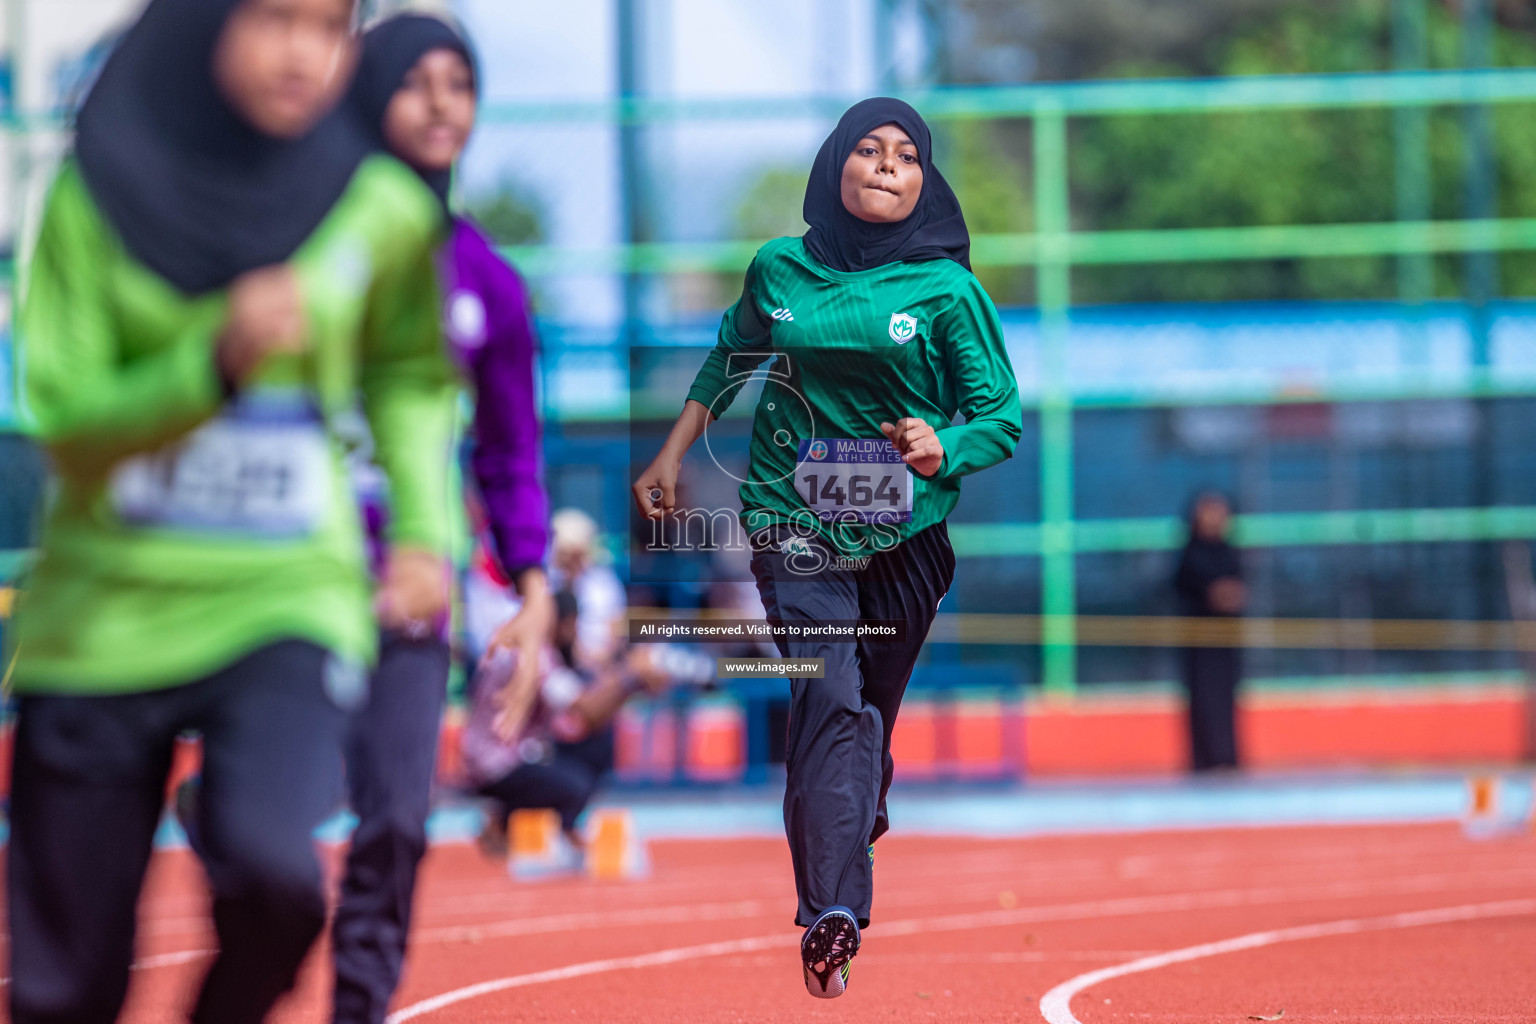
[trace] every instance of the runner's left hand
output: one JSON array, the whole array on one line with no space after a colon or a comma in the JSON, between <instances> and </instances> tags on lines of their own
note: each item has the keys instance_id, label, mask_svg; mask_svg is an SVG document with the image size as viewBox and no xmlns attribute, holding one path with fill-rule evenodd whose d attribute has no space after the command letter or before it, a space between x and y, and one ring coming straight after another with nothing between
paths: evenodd
<instances>
[{"instance_id":1,"label":"runner's left hand","mask_svg":"<svg viewBox=\"0 0 1536 1024\"><path fill-rule=\"evenodd\" d=\"M915 417L906 417L893 424L886 422L881 423L881 430L894 445L907 464L921 476L931 477L941 468L945 452L943 446L934 429L925 420Z\"/></svg>"},{"instance_id":2,"label":"runner's left hand","mask_svg":"<svg viewBox=\"0 0 1536 1024\"><path fill-rule=\"evenodd\" d=\"M445 559L424 550L404 547L391 550L375 598L376 610L380 623L384 628L398 631L414 639L424 639L447 611L449 592L449 574Z\"/></svg>"}]
</instances>

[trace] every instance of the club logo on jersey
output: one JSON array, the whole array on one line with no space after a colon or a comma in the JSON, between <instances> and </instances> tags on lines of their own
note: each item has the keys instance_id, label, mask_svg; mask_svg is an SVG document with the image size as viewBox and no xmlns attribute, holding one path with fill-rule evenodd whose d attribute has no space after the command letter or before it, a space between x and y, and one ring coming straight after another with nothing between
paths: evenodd
<instances>
[{"instance_id":1,"label":"club logo on jersey","mask_svg":"<svg viewBox=\"0 0 1536 1024\"><path fill-rule=\"evenodd\" d=\"M804 537L795 536L787 539L782 542L779 549L781 553L787 556L804 556L812 554L813 550L809 540Z\"/></svg>"},{"instance_id":2,"label":"club logo on jersey","mask_svg":"<svg viewBox=\"0 0 1536 1024\"><path fill-rule=\"evenodd\" d=\"M809 446L807 452L808 458L815 461L822 461L827 457L828 451L828 447L825 441L819 440L815 440Z\"/></svg>"},{"instance_id":3,"label":"club logo on jersey","mask_svg":"<svg viewBox=\"0 0 1536 1024\"><path fill-rule=\"evenodd\" d=\"M916 319L906 313L898 313L892 315L889 327L889 333L892 340L899 345L904 345L916 335L918 325Z\"/></svg>"},{"instance_id":4,"label":"club logo on jersey","mask_svg":"<svg viewBox=\"0 0 1536 1024\"><path fill-rule=\"evenodd\" d=\"M467 348L480 348L487 339L487 312L481 298L475 293L460 289L451 295L446 306L446 321L450 337Z\"/></svg>"},{"instance_id":5,"label":"club logo on jersey","mask_svg":"<svg viewBox=\"0 0 1536 1024\"><path fill-rule=\"evenodd\" d=\"M778 308L771 314L773 319L782 322L791 322L795 319L792 311L788 308Z\"/></svg>"}]
</instances>

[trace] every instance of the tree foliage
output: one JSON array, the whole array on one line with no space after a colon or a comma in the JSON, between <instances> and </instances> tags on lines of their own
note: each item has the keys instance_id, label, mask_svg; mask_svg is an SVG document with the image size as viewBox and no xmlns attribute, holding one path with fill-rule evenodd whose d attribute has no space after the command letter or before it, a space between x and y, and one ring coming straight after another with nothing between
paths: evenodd
<instances>
[{"instance_id":1,"label":"tree foliage","mask_svg":"<svg viewBox=\"0 0 1536 1024\"><path fill-rule=\"evenodd\" d=\"M802 218L802 204L806 187L807 169L774 168L766 171L750 186L736 211L734 221L735 236L740 239L761 240L803 234L807 227Z\"/></svg>"},{"instance_id":2,"label":"tree foliage","mask_svg":"<svg viewBox=\"0 0 1536 1024\"><path fill-rule=\"evenodd\" d=\"M1075 230L1123 230L1386 222L1397 217L1397 115L1389 109L1371 108L1139 115L1075 119L1070 138L1072 223ZM1126 79L1384 71L1392 67L1392 0L1106 0L1044 0L1026 7L1005 0L957 0L950 21L953 37L947 63L961 80L985 80L979 69L1006 65L981 52L1003 46L1034 49L1036 72ZM1399 294L1395 257L1336 258L1080 267L1073 274L1077 302L1112 302L1388 298ZM955 121L934 126L939 159L962 202L973 234L1024 232L1033 226L1028 121ZM1497 217L1536 217L1536 121L1530 104L1497 106L1492 116ZM1468 151L1463 110L1437 107L1423 116L1431 219L1466 216ZM737 219L738 238L798 233L803 171L770 170L752 187ZM1431 2L1426 25L1430 68L1459 68L1465 39L1454 8ZM1504 3L1494 38L1494 63L1509 67L1536 66L1536 43L1514 6ZM1026 268L981 268L980 276L999 303L1031 302L1031 272ZM1501 292L1536 296L1536 254L1499 254ZM1446 254L1432 259L1434 294L1451 297L1463 293L1464 257Z\"/></svg>"},{"instance_id":3,"label":"tree foliage","mask_svg":"<svg viewBox=\"0 0 1536 1024\"><path fill-rule=\"evenodd\" d=\"M1072 139L1075 227L1097 230L1370 222L1395 218L1394 113L1380 108L1115 117L1082 121ZM1081 301L1355 298L1389 297L1397 293L1395 259L1371 257L1105 268L1079 272L1076 290ZM1224 75L1380 70L1391 62L1390 5L1380 0L1353 0L1334 5L1293 5L1270 21L1228 41L1216 70ZM1530 216L1536 209L1536 130L1526 106L1500 108L1494 115L1494 160L1499 179L1499 215ZM1433 218L1464 216L1467 160L1461 111L1437 108L1428 115L1427 150ZM1445 10L1433 6L1428 27L1431 67L1455 67L1460 60L1461 28ZM1536 265L1528 256L1503 257L1503 289L1512 294L1536 294ZM1536 47L1521 33L1501 29L1495 40L1499 64L1529 66L1536 58ZM1435 259L1435 291L1443 296L1460 293L1461 258L1447 255ZM1119 69L1127 78L1179 74L1179 67L1127 65Z\"/></svg>"},{"instance_id":4,"label":"tree foliage","mask_svg":"<svg viewBox=\"0 0 1536 1024\"><path fill-rule=\"evenodd\" d=\"M469 214L498 245L519 245L540 243L546 239L545 216L542 203L509 178L504 178L493 192L470 198L467 203Z\"/></svg>"}]
</instances>

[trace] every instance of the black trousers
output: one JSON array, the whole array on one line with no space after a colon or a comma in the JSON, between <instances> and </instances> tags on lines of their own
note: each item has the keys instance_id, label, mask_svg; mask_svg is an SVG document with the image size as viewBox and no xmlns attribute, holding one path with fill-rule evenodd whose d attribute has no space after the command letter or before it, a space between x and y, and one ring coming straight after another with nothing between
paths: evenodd
<instances>
[{"instance_id":1,"label":"black trousers","mask_svg":"<svg viewBox=\"0 0 1536 1024\"><path fill-rule=\"evenodd\" d=\"M260 649L203 680L159 691L107 696L26 696L19 703L12 798L12 828L7 868L12 959L10 997L13 1024L113 1024L124 1001L133 960L137 902L161 815L176 736L195 728L203 734L204 762L199 815L220 952L204 982L191 1017L200 1024L256 1024L291 986L302 960L325 924L325 903L312 831L333 809L340 792L341 746L347 712L338 704L362 690L362 671L335 664L325 650L307 642L285 641Z\"/></svg>"},{"instance_id":2,"label":"black trousers","mask_svg":"<svg viewBox=\"0 0 1536 1024\"><path fill-rule=\"evenodd\" d=\"M839 905L853 909L862 927L868 924L873 894L873 844L889 827L886 799L894 768L889 745L904 691L934 616L953 579L955 560L942 522L871 558L864 567L839 562L822 541L797 542L786 528L755 540L751 565L770 622L813 624L831 621L898 620L907 623L903 641L780 638L776 643L785 658L824 659L825 678L792 678L786 763L787 777L784 813L799 902L795 923L806 927L827 907Z\"/></svg>"},{"instance_id":3,"label":"black trousers","mask_svg":"<svg viewBox=\"0 0 1536 1024\"><path fill-rule=\"evenodd\" d=\"M562 829L573 832L580 816L594 795L602 779L612 768L614 753L613 730L605 729L578 743L556 743L547 760L522 764L502 778L481 786L479 792L497 802L495 824L503 828L512 811L530 809L552 809L560 815Z\"/></svg>"},{"instance_id":4,"label":"black trousers","mask_svg":"<svg viewBox=\"0 0 1536 1024\"><path fill-rule=\"evenodd\" d=\"M1239 759L1236 732L1236 694L1241 676L1241 651L1233 648L1189 648L1184 653L1184 680L1188 697L1188 718L1192 769L1198 772L1239 766Z\"/></svg>"},{"instance_id":5,"label":"black trousers","mask_svg":"<svg viewBox=\"0 0 1536 1024\"><path fill-rule=\"evenodd\" d=\"M413 641L389 633L381 638L380 661L374 673L368 701L354 717L346 743L349 801L358 821L351 840L333 932L335 978L334 1019L338 1024L382 1024L400 978L409 932L417 869L427 845L426 828L450 663L449 646L440 640Z\"/></svg>"}]
</instances>

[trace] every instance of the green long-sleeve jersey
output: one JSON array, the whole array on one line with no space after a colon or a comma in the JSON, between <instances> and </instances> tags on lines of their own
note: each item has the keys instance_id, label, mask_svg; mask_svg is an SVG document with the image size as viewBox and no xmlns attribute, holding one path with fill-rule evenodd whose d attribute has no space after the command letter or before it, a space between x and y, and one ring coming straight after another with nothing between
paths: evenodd
<instances>
[{"instance_id":1,"label":"green long-sleeve jersey","mask_svg":"<svg viewBox=\"0 0 1536 1024\"><path fill-rule=\"evenodd\" d=\"M1021 402L995 307L973 274L951 259L897 263L862 272L842 272L826 267L807 253L800 238L783 238L763 246L749 269L742 299L724 315L717 342L687 395L721 416L744 386L761 379L763 388L754 416L749 469L739 488L743 523L750 532L770 523L799 523L827 538L842 555L870 555L947 518L958 501L961 477L1010 458L1021 434ZM922 477L902 463L880 427L907 417L919 417L935 428L946 454L933 477Z\"/></svg>"},{"instance_id":2,"label":"green long-sleeve jersey","mask_svg":"<svg viewBox=\"0 0 1536 1024\"><path fill-rule=\"evenodd\" d=\"M414 174L393 160L378 156L365 161L330 214L292 257L309 329L304 353L269 357L236 399L226 401L214 366L215 345L229 306L226 292L187 297L131 257L100 213L74 163L65 163L53 185L27 274L18 327L23 422L51 454L55 479L36 564L22 588L10 637L16 646L15 686L19 692L121 693L168 687L199 678L278 638L308 639L359 665L373 659L376 637L364 538L345 463L359 395L392 496L391 541L445 553L450 526L448 472L457 383L442 342L434 253L442 228L437 202Z\"/></svg>"}]
</instances>

